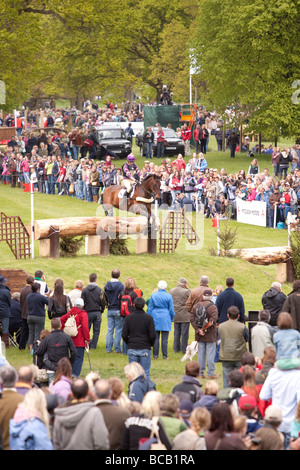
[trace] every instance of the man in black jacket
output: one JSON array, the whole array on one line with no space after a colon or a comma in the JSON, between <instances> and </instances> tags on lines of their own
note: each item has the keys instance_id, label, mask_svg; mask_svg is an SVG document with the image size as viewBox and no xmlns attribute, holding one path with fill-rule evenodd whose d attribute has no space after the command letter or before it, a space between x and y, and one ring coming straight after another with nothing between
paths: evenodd
<instances>
[{"instance_id":1,"label":"man in black jacket","mask_svg":"<svg viewBox=\"0 0 300 470\"><path fill-rule=\"evenodd\" d=\"M55 371L58 362L61 358L65 357L69 358L72 365L75 361L76 355L76 349L73 342L72 338L61 330L61 323L60 318L56 317L51 320L51 333L42 340L39 345L36 351L36 356L43 356L43 362L45 366L48 370Z\"/></svg>"},{"instance_id":2,"label":"man in black jacket","mask_svg":"<svg viewBox=\"0 0 300 470\"><path fill-rule=\"evenodd\" d=\"M124 318L122 334L122 338L128 347L128 356L129 362L136 362L140 363L144 370L149 383L150 381L151 353L151 348L155 344L156 334L153 317L144 312L145 301L141 296L134 299L134 308L133 312Z\"/></svg>"},{"instance_id":3,"label":"man in black jacket","mask_svg":"<svg viewBox=\"0 0 300 470\"><path fill-rule=\"evenodd\" d=\"M81 297L84 301L84 306L89 318L89 330L93 324L93 336L90 345L90 349L96 349L100 333L100 329L102 320L102 313L105 308L105 304L103 300L103 293L101 288L97 284L97 275L93 272L89 277L89 285L83 289Z\"/></svg>"},{"instance_id":4,"label":"man in black jacket","mask_svg":"<svg viewBox=\"0 0 300 470\"><path fill-rule=\"evenodd\" d=\"M1 336L6 348L9 346L9 322L11 302L11 296L10 289L4 284L8 281L1 274L0 279L0 319L2 327L2 332Z\"/></svg>"},{"instance_id":5,"label":"man in black jacket","mask_svg":"<svg viewBox=\"0 0 300 470\"><path fill-rule=\"evenodd\" d=\"M281 288L281 284L278 282L274 282L269 290L264 293L262 297L262 304L264 309L269 311L271 316L269 324L272 326L277 326L277 318L282 309L284 303L286 299L286 295L282 292Z\"/></svg>"}]
</instances>

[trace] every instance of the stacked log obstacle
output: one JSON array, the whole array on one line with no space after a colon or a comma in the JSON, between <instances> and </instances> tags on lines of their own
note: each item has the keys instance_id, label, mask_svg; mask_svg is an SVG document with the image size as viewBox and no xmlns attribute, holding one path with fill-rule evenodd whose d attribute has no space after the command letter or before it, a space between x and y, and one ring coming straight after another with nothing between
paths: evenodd
<instances>
[{"instance_id":1,"label":"stacked log obstacle","mask_svg":"<svg viewBox=\"0 0 300 470\"><path fill-rule=\"evenodd\" d=\"M235 249L229 250L231 254L247 261L253 264L267 266L267 265L276 264L276 277L279 282L293 282L294 273L293 272L293 267L291 257L292 252L291 247L287 246L278 246L276 247L250 248L246 249Z\"/></svg>"},{"instance_id":2,"label":"stacked log obstacle","mask_svg":"<svg viewBox=\"0 0 300 470\"><path fill-rule=\"evenodd\" d=\"M148 238L144 233L147 228L147 218L143 216L136 217L73 217L57 219L51 219L35 220L34 227L35 240L40 241L40 256L57 258L59 255L59 237L66 237L87 236L86 254L108 256L109 254L109 243L110 238L115 238L121 235L136 235L136 253L148 253Z\"/></svg>"}]
</instances>

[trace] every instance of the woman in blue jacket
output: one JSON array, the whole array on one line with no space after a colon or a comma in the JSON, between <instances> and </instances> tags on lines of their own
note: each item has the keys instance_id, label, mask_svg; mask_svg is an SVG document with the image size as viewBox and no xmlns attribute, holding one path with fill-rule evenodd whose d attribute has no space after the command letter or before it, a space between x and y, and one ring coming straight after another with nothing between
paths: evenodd
<instances>
[{"instance_id":1,"label":"woman in blue jacket","mask_svg":"<svg viewBox=\"0 0 300 470\"><path fill-rule=\"evenodd\" d=\"M159 347L160 335L161 337L161 346L163 357L163 359L168 359L168 355L167 350L169 333L171 330L172 323L175 315L172 295L166 292L167 284L165 281L160 281L158 284L158 290L151 295L148 307L147 313L153 317L155 326L156 334L156 339L153 348L153 357L154 359L158 358L159 352Z\"/></svg>"}]
</instances>

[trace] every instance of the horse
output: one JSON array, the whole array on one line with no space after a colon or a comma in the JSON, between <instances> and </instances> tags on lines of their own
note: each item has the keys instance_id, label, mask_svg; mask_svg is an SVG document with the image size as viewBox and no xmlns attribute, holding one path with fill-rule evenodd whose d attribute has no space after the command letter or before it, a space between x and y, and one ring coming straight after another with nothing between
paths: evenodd
<instances>
[{"instance_id":1,"label":"horse","mask_svg":"<svg viewBox=\"0 0 300 470\"><path fill-rule=\"evenodd\" d=\"M151 205L155 199L159 199L161 196L160 190L161 176L154 174L148 174L141 182L137 182L130 194L124 202L124 198L119 198L119 194L122 189L125 189L120 185L113 185L106 188L103 193L102 198L102 203L106 216L108 215L108 211L112 209L113 207L137 214L147 216L148 226L151 226L151 217L153 222L153 216L151 213Z\"/></svg>"}]
</instances>

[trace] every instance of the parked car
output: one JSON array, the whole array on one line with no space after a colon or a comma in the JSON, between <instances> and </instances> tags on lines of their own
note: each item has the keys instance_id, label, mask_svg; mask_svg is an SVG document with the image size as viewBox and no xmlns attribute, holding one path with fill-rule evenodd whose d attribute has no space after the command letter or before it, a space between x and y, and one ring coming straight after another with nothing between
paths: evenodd
<instances>
[{"instance_id":1,"label":"parked car","mask_svg":"<svg viewBox=\"0 0 300 470\"><path fill-rule=\"evenodd\" d=\"M185 155L184 144L181 138L179 138L174 130L170 128L163 128L162 129L164 133L164 137L168 144L165 148L165 155L176 155L180 154ZM146 144L143 140L143 133L138 133L136 136L136 144L140 149L140 155L145 157L146 153ZM151 127L154 134L153 151L153 156L157 155L157 137L158 127Z\"/></svg>"},{"instance_id":2,"label":"parked car","mask_svg":"<svg viewBox=\"0 0 300 470\"><path fill-rule=\"evenodd\" d=\"M117 158L126 158L130 154L132 150L132 146L130 141L126 137L124 131L121 127L116 124L112 123L111 125L105 125L97 127L97 136L101 146L105 148L108 152Z\"/></svg>"}]
</instances>

